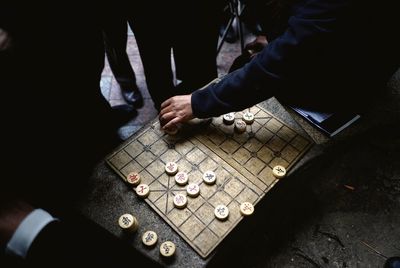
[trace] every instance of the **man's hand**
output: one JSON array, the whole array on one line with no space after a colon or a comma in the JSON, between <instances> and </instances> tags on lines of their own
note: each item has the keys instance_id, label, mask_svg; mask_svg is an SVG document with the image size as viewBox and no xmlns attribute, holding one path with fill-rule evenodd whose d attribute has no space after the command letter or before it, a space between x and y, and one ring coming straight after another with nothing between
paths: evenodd
<instances>
[{"instance_id":1,"label":"man's hand","mask_svg":"<svg viewBox=\"0 0 400 268\"><path fill-rule=\"evenodd\" d=\"M177 127L177 124L186 122L194 118L191 103L191 95L183 95L179 96L175 96L170 98L161 104L161 110L159 116L159 120L163 130L173 129Z\"/></svg>"}]
</instances>

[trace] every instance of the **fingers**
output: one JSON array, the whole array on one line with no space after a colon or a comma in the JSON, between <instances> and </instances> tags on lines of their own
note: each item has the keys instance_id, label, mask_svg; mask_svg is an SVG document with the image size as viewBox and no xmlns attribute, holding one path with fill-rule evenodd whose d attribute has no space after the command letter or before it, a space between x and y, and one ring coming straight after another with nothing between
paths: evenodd
<instances>
[{"instance_id":1,"label":"fingers","mask_svg":"<svg viewBox=\"0 0 400 268\"><path fill-rule=\"evenodd\" d=\"M171 121L176 123L180 123L185 121L186 115L181 111L170 111L172 112L168 112L161 114L160 113L159 119L162 129L166 129L170 128L167 126L171 126ZM173 122L172 124L174 124Z\"/></svg>"},{"instance_id":2,"label":"fingers","mask_svg":"<svg viewBox=\"0 0 400 268\"><path fill-rule=\"evenodd\" d=\"M172 112L168 112L161 114L160 112L159 120L162 127L171 120L176 117L174 113Z\"/></svg>"},{"instance_id":3,"label":"fingers","mask_svg":"<svg viewBox=\"0 0 400 268\"><path fill-rule=\"evenodd\" d=\"M183 95L179 96L176 96L169 99L162 103L160 112L159 117L160 124L163 129L167 129L179 123L182 123L189 120L193 118L193 112L191 106L191 95Z\"/></svg>"},{"instance_id":4,"label":"fingers","mask_svg":"<svg viewBox=\"0 0 400 268\"><path fill-rule=\"evenodd\" d=\"M175 117L166 124L163 127L164 130L167 129L178 127L176 125L180 123L182 120L181 118L177 117Z\"/></svg>"},{"instance_id":5,"label":"fingers","mask_svg":"<svg viewBox=\"0 0 400 268\"><path fill-rule=\"evenodd\" d=\"M172 102L173 97L171 98L170 98L164 101L161 105L161 110L166 107L170 105Z\"/></svg>"},{"instance_id":6,"label":"fingers","mask_svg":"<svg viewBox=\"0 0 400 268\"><path fill-rule=\"evenodd\" d=\"M174 117L177 110L175 109L174 108L173 99L171 98L162 103L161 108L161 110L159 114L159 120L162 127L165 124Z\"/></svg>"}]
</instances>

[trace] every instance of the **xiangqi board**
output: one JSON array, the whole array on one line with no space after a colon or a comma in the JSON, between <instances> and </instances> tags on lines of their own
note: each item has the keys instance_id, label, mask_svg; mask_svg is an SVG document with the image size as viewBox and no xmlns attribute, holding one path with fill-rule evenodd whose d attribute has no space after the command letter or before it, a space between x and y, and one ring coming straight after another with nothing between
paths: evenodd
<instances>
[{"instance_id":1,"label":"xiangqi board","mask_svg":"<svg viewBox=\"0 0 400 268\"><path fill-rule=\"evenodd\" d=\"M240 221L243 217L240 211L240 205L245 202L256 205L264 196L279 180L272 173L273 166L280 165L289 170L304 154L311 147L312 142L282 122L260 106L256 105L244 111L235 113L235 120L244 119L242 114L249 112L254 116L254 120L250 121L243 133L234 130L235 124L225 124L222 116L213 118L209 124L185 126L175 135L168 135L161 130L157 119L143 128L121 145L117 150L107 157L106 162L126 181L127 174L134 172L140 174L141 183L149 185L150 193L145 201L201 256L206 258ZM174 175L168 175L165 171L165 165L169 162L177 163L179 170L188 173L188 184L198 184L201 193L193 197L186 194L186 185L177 185ZM215 217L214 210L218 205L225 205L229 210L229 216L223 222ZM187 204L184 208L177 208L174 204L174 197L178 194L187 195ZM206 171L213 171L216 175L216 182L212 184L204 183L203 176Z\"/></svg>"}]
</instances>

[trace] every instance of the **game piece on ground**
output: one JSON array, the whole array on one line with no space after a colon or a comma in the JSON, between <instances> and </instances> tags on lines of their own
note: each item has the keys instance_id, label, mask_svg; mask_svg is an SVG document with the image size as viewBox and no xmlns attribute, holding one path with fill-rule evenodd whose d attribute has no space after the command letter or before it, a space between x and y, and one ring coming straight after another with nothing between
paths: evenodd
<instances>
[{"instance_id":1,"label":"game piece on ground","mask_svg":"<svg viewBox=\"0 0 400 268\"><path fill-rule=\"evenodd\" d=\"M240 120L236 120L235 125L235 127L234 128L237 133L242 133L246 131L247 127L247 125L243 120L239 119Z\"/></svg>"},{"instance_id":2,"label":"game piece on ground","mask_svg":"<svg viewBox=\"0 0 400 268\"><path fill-rule=\"evenodd\" d=\"M174 255L175 251L176 248L174 243L170 241L166 241L160 245L160 252L162 256L166 257L170 257Z\"/></svg>"},{"instance_id":3,"label":"game piece on ground","mask_svg":"<svg viewBox=\"0 0 400 268\"><path fill-rule=\"evenodd\" d=\"M187 184L188 182L188 176L186 172L180 171L182 172L178 172L175 176L175 181L177 184L182 186Z\"/></svg>"},{"instance_id":4,"label":"game piece on ground","mask_svg":"<svg viewBox=\"0 0 400 268\"><path fill-rule=\"evenodd\" d=\"M183 208L186 207L187 203L187 197L185 195L181 194L176 194L174 197L173 201L175 206L175 207L179 208Z\"/></svg>"},{"instance_id":5,"label":"game piece on ground","mask_svg":"<svg viewBox=\"0 0 400 268\"><path fill-rule=\"evenodd\" d=\"M153 231L147 231L143 234L142 239L142 241L144 245L149 246L149 247L155 245L157 242L158 238L157 234Z\"/></svg>"},{"instance_id":6,"label":"game piece on ground","mask_svg":"<svg viewBox=\"0 0 400 268\"><path fill-rule=\"evenodd\" d=\"M198 184L192 183L187 186L187 195L191 197L197 197L200 193L200 188Z\"/></svg>"},{"instance_id":7,"label":"game piece on ground","mask_svg":"<svg viewBox=\"0 0 400 268\"><path fill-rule=\"evenodd\" d=\"M223 121L226 125L230 125L234 123L235 119L235 113L231 112L232 113L228 113L224 115L223 116Z\"/></svg>"},{"instance_id":8,"label":"game piece on ground","mask_svg":"<svg viewBox=\"0 0 400 268\"><path fill-rule=\"evenodd\" d=\"M250 112L245 112L242 117L242 119L245 123L250 125L251 124L254 122L254 114Z\"/></svg>"},{"instance_id":9,"label":"game piece on ground","mask_svg":"<svg viewBox=\"0 0 400 268\"><path fill-rule=\"evenodd\" d=\"M136 218L130 214L124 214L122 215L121 215L118 221L119 225L124 231L129 232L135 232L138 228L138 222Z\"/></svg>"},{"instance_id":10,"label":"game piece on ground","mask_svg":"<svg viewBox=\"0 0 400 268\"><path fill-rule=\"evenodd\" d=\"M229 214L229 208L224 205L219 205L215 208L214 213L216 218L220 220L224 220L228 218Z\"/></svg>"},{"instance_id":11,"label":"game piece on ground","mask_svg":"<svg viewBox=\"0 0 400 268\"><path fill-rule=\"evenodd\" d=\"M174 162L167 162L165 166L165 170L168 175L175 175L178 171L178 165Z\"/></svg>"},{"instance_id":12,"label":"game piece on ground","mask_svg":"<svg viewBox=\"0 0 400 268\"><path fill-rule=\"evenodd\" d=\"M240 206L240 211L242 215L247 216L252 215L254 211L254 205L249 202L243 202Z\"/></svg>"},{"instance_id":13,"label":"game piece on ground","mask_svg":"<svg viewBox=\"0 0 400 268\"><path fill-rule=\"evenodd\" d=\"M279 179L285 177L286 173L286 169L282 166L278 165L276 167L275 165L272 171L273 175L277 178Z\"/></svg>"},{"instance_id":14,"label":"game piece on ground","mask_svg":"<svg viewBox=\"0 0 400 268\"><path fill-rule=\"evenodd\" d=\"M203 175L203 181L208 184L214 184L216 181L216 174L212 171L206 171Z\"/></svg>"},{"instance_id":15,"label":"game piece on ground","mask_svg":"<svg viewBox=\"0 0 400 268\"><path fill-rule=\"evenodd\" d=\"M136 192L138 196L142 198L146 198L149 194L150 193L150 189L148 185L146 184L139 184L136 189Z\"/></svg>"},{"instance_id":16,"label":"game piece on ground","mask_svg":"<svg viewBox=\"0 0 400 268\"><path fill-rule=\"evenodd\" d=\"M141 179L139 174L135 172L130 172L127 176L126 178L128 183L133 186L136 186L140 184Z\"/></svg>"}]
</instances>

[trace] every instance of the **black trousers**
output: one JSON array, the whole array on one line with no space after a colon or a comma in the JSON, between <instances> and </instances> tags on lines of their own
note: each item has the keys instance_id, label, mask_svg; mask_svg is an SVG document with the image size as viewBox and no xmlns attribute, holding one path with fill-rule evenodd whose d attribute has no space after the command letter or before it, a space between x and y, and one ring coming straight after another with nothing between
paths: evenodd
<instances>
[{"instance_id":1,"label":"black trousers","mask_svg":"<svg viewBox=\"0 0 400 268\"><path fill-rule=\"evenodd\" d=\"M216 50L218 39L218 13L221 5L211 1L200 1L194 4L176 0L165 2L157 2L158 7L154 9L154 3L148 4L142 3L133 10L133 28L144 68L148 88L157 109L167 98L176 95L189 93L199 88L217 76L216 55ZM178 88L174 86L171 58L171 49L173 53L176 67L176 78L183 82Z\"/></svg>"},{"instance_id":2,"label":"black trousers","mask_svg":"<svg viewBox=\"0 0 400 268\"><path fill-rule=\"evenodd\" d=\"M103 25L103 34L106 54L111 69L113 73L115 78L120 86L121 90L131 91L137 89L135 74L130 63L129 58L126 51L127 43L127 20L122 16L113 16L105 21Z\"/></svg>"}]
</instances>

